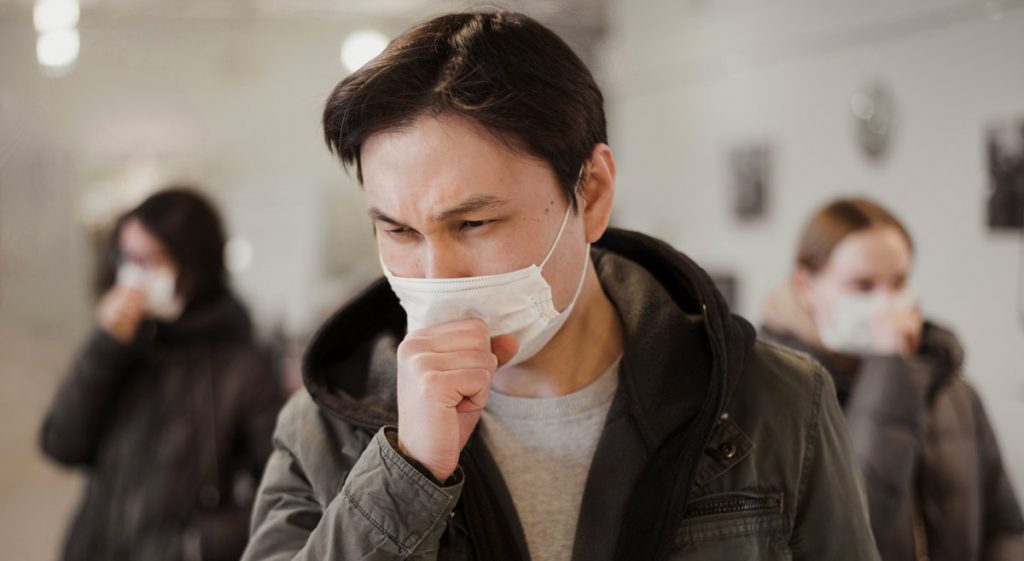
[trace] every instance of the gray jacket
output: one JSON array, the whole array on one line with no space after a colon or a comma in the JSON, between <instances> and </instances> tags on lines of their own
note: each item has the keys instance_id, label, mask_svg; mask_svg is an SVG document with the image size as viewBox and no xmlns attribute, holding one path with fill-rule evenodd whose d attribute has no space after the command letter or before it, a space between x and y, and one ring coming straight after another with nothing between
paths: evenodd
<instances>
[{"instance_id":1,"label":"gray jacket","mask_svg":"<svg viewBox=\"0 0 1024 561\"><path fill-rule=\"evenodd\" d=\"M828 374L807 356L756 340L748 323L731 314L703 270L665 244L632 232L610 231L592 252L602 285L623 319L626 337L618 388L586 483L572 559L592 561L637 559L738 560L878 560L844 424ZM297 393L280 413L271 456L258 494L246 560L527 559L522 530L500 474L481 439L470 438L455 476L439 483L396 449L395 349L404 332L404 314L386 283L379 282L325 323L307 352L303 371L308 392Z\"/></svg>"}]
</instances>

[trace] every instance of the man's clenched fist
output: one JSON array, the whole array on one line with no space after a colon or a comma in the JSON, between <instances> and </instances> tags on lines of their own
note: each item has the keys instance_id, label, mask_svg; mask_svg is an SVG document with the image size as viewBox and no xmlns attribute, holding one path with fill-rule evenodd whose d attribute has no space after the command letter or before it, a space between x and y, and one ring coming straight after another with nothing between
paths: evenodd
<instances>
[{"instance_id":1,"label":"man's clenched fist","mask_svg":"<svg viewBox=\"0 0 1024 561\"><path fill-rule=\"evenodd\" d=\"M444 482L456 469L461 451L479 420L487 401L491 380L495 370L513 357L518 349L514 336L508 335L490 338L485 321L478 319L469 319L428 327L408 334L398 349L397 393L399 414L398 441L400 450L426 467L438 481Z\"/></svg>"}]
</instances>

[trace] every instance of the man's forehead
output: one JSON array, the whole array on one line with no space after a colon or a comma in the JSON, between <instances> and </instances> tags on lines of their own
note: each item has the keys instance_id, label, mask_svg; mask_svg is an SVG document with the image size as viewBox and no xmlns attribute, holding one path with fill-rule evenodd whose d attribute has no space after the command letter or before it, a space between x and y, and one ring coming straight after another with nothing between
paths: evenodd
<instances>
[{"instance_id":1,"label":"man's forehead","mask_svg":"<svg viewBox=\"0 0 1024 561\"><path fill-rule=\"evenodd\" d=\"M406 177L395 177L377 182L367 182L364 187L370 211L378 210L393 216L397 214L435 217L448 212L452 209L473 207L475 209L493 208L510 202L516 195L512 182L503 180L501 174L493 174L489 177L475 177L468 179L451 176L441 177L414 174Z\"/></svg>"},{"instance_id":2,"label":"man's forehead","mask_svg":"<svg viewBox=\"0 0 1024 561\"><path fill-rule=\"evenodd\" d=\"M407 162L448 158L456 160L468 152L476 156L499 160L514 156L513 150L481 125L465 117L443 114L439 115L423 115L402 126L377 132L366 139L361 148L361 159L364 164L378 160L389 161L398 159Z\"/></svg>"},{"instance_id":3,"label":"man's forehead","mask_svg":"<svg viewBox=\"0 0 1024 561\"><path fill-rule=\"evenodd\" d=\"M505 199L515 198L540 182L555 180L553 174L542 162L524 157L503 145L493 146L494 140L468 136L448 143L444 136L421 135L404 137L396 133L370 144L364 149L363 168L363 186L371 205L394 207L412 205L425 205L435 208L461 204L470 198L491 197Z\"/></svg>"}]
</instances>

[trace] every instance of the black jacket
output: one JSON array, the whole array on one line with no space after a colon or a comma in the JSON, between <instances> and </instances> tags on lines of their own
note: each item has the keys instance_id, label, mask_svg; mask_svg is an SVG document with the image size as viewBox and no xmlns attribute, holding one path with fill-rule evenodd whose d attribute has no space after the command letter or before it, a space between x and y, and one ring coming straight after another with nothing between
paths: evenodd
<instances>
[{"instance_id":1,"label":"black jacket","mask_svg":"<svg viewBox=\"0 0 1024 561\"><path fill-rule=\"evenodd\" d=\"M47 414L41 432L42 450L59 463L84 468L89 476L85 497L65 543L65 561L150 561L237 560L244 548L254 489L270 451L273 422L283 398L270 358L254 344L248 313L233 297L225 296L188 310L175 324L143 323L136 344L125 346L97 329L78 353Z\"/></svg>"}]
</instances>

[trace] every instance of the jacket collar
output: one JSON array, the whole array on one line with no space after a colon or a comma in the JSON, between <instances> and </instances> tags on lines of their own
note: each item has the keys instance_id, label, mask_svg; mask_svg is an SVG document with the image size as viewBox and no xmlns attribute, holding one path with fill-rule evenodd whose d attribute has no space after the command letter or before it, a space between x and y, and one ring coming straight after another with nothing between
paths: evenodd
<instances>
[{"instance_id":1,"label":"jacket collar","mask_svg":"<svg viewBox=\"0 0 1024 561\"><path fill-rule=\"evenodd\" d=\"M157 340L164 342L206 342L249 341L254 333L249 313L245 306L230 292L226 291L215 296L188 305L179 319L169 323L147 319L143 329Z\"/></svg>"}]
</instances>

